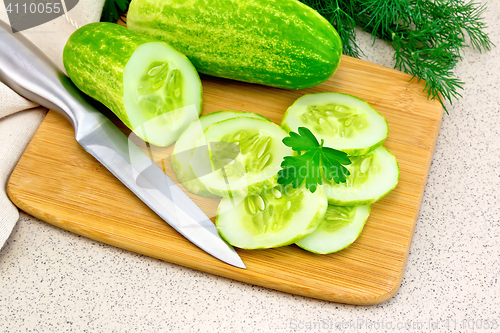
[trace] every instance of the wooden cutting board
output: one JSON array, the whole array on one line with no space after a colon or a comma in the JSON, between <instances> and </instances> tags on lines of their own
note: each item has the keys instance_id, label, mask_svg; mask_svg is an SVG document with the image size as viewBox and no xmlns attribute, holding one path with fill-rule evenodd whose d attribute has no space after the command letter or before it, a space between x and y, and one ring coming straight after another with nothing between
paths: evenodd
<instances>
[{"instance_id":1,"label":"wooden cutting board","mask_svg":"<svg viewBox=\"0 0 500 333\"><path fill-rule=\"evenodd\" d=\"M410 75L354 58L344 57L338 70L330 80L319 86L306 90L288 91L212 78L203 78L204 97L203 114L221 110L241 110L261 113L278 124L286 110L297 98L307 93L326 91L337 91L352 94L364 99L385 116L389 123L390 133L385 145L398 159L401 172L400 182L396 189L372 207L372 213L357 241L346 249L332 255L319 255L307 252L294 245L268 250L237 250L248 269L242 270L220 262L187 241L164 222L92 157L85 152L74 139L74 132L69 122L54 111L50 111L12 174L8 186L8 193L13 202L24 211L46 222L89 238L159 259L237 280L282 291L331 301L354 304L376 304L386 301L396 293L401 282L444 109L437 101L427 101L423 82L410 81ZM172 148L153 148L153 159L171 177L175 179L168 158ZM213 216L219 200L189 195L209 216Z\"/></svg>"}]
</instances>

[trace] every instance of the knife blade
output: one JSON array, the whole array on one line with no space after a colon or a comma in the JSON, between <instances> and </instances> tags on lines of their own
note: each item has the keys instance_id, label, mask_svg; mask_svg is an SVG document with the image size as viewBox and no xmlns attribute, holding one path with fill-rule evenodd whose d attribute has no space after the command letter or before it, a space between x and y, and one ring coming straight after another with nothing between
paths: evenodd
<instances>
[{"instance_id":1,"label":"knife blade","mask_svg":"<svg viewBox=\"0 0 500 333\"><path fill-rule=\"evenodd\" d=\"M12 33L10 27L0 20L0 80L19 94L43 106L60 112L70 120L75 130L75 139L87 152L93 156L158 215L185 237L200 248L213 256L235 267L246 268L236 251L220 237L215 226L197 205L125 135L106 117L87 102L82 94L62 72L35 46L20 33ZM141 185L138 185L137 178L141 174Z\"/></svg>"}]
</instances>

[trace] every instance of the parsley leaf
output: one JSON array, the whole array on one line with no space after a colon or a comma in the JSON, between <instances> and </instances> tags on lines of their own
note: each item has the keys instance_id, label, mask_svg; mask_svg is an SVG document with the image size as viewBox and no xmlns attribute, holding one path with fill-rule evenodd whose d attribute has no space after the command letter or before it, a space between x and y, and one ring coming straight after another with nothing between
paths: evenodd
<instances>
[{"instance_id":1,"label":"parsley leaf","mask_svg":"<svg viewBox=\"0 0 500 333\"><path fill-rule=\"evenodd\" d=\"M316 190L318 185L323 185L323 177L338 183L346 182L346 176L350 174L348 170L344 166L352 163L346 153L327 147L323 147L324 139L319 143L311 131L307 128L303 127L298 127L298 133L290 132L288 137L283 139L284 144L300 154L296 156L286 156L281 164L282 169L278 173L278 183L285 186L290 184L295 188L299 187L305 180L305 185L313 194Z\"/></svg>"},{"instance_id":2,"label":"parsley leaf","mask_svg":"<svg viewBox=\"0 0 500 333\"><path fill-rule=\"evenodd\" d=\"M121 15L127 11L131 0L106 0L104 4L103 10L102 12L100 22L115 22L119 19Z\"/></svg>"}]
</instances>

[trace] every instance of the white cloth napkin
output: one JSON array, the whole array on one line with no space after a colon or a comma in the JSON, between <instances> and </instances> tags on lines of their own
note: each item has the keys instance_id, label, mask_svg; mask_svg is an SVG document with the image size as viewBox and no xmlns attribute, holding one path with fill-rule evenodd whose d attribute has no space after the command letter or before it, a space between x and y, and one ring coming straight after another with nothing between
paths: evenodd
<instances>
[{"instance_id":1,"label":"white cloth napkin","mask_svg":"<svg viewBox=\"0 0 500 333\"><path fill-rule=\"evenodd\" d=\"M0 220L0 249L8 238L13 227L19 218L19 211L10 201L6 193L6 185L10 175L18 161L43 119L47 110L30 101L25 99L0 82ZM39 26L21 32L46 54L63 72L62 52L65 44L70 35L79 27L99 20L103 6L105 0L81 0L74 8L64 15L54 20ZM0 21L9 22L4 2L0 0Z\"/></svg>"}]
</instances>

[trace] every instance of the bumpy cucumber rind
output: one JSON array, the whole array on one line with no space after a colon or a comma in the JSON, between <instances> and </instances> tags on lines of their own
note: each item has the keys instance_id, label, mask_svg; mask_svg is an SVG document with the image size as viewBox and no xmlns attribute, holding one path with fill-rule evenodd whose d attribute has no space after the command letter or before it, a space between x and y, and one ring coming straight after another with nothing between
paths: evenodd
<instances>
[{"instance_id":1,"label":"bumpy cucumber rind","mask_svg":"<svg viewBox=\"0 0 500 333\"><path fill-rule=\"evenodd\" d=\"M294 213L302 216L293 216L288 220L279 221L282 223L289 223L285 230L281 230L274 234L271 232L267 234L254 235L244 230L244 219L248 217L248 212L241 210L242 201L235 207L228 209L231 204L231 198L223 198L219 205L216 220L216 225L221 237L233 246L245 249L261 249L274 248L289 245L297 242L313 233L323 220L328 206L326 197L321 186L319 186L316 192L312 193L303 186L292 191L304 191L308 197L307 202L295 203L305 205L300 212ZM262 216L272 216L267 206L262 212ZM260 195L268 190L262 190ZM294 232L289 232L291 228ZM230 210L238 210L235 212Z\"/></svg>"},{"instance_id":2,"label":"bumpy cucumber rind","mask_svg":"<svg viewBox=\"0 0 500 333\"><path fill-rule=\"evenodd\" d=\"M133 0L128 11L127 22L129 28L167 42L188 56L199 72L215 76L289 89L300 89L315 86L328 79L337 70L342 54L342 44L339 35L330 23L317 12L296 0L232 0L207 2L203 0L181 1Z\"/></svg>"},{"instance_id":3,"label":"bumpy cucumber rind","mask_svg":"<svg viewBox=\"0 0 500 333\"><path fill-rule=\"evenodd\" d=\"M249 117L258 118L270 121L269 119L259 114L241 111L227 111L219 111L208 114L201 117L200 118L198 123L193 122L180 136L174 148L174 150L171 156L171 165L178 179L189 192L205 197L212 198L219 198L219 196L210 192L202 182L197 179L193 172L189 163L190 158L184 154L194 149L195 143L199 138L190 136L194 135L198 135L197 130L204 130L215 122L238 117Z\"/></svg>"}]
</instances>

